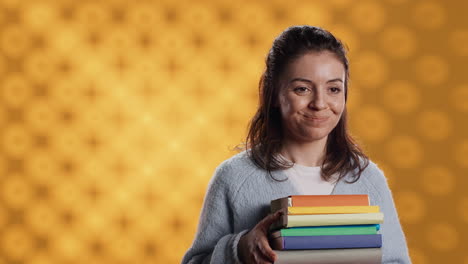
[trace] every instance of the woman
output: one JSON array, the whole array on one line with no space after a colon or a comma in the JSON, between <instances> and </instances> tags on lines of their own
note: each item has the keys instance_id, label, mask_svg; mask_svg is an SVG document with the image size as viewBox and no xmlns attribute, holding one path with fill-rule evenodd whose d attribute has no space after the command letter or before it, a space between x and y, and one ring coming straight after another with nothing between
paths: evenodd
<instances>
[{"instance_id":1,"label":"woman","mask_svg":"<svg viewBox=\"0 0 468 264\"><path fill-rule=\"evenodd\" d=\"M279 213L268 215L271 200L295 194L368 194L372 205L379 205L386 221L381 225L383 263L410 263L405 238L399 222L392 196L383 173L360 149L348 134L346 123L347 116L346 107L349 77L348 62L343 44L330 33L318 27L304 26L295 26L287 29L276 38L266 60L266 68L260 80L260 102L257 112L251 121L246 142L246 150L230 158L218 166L211 181L205 198L198 228L193 244L184 257L182 263L273 263L276 257L267 240L267 232L270 225L280 217Z\"/></svg>"}]
</instances>

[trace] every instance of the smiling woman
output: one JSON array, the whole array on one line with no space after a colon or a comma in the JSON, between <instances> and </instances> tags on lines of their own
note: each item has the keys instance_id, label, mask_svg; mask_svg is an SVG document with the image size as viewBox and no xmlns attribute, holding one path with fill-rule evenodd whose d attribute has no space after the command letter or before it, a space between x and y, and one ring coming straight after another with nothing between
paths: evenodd
<instances>
[{"instance_id":1,"label":"smiling woman","mask_svg":"<svg viewBox=\"0 0 468 264\"><path fill-rule=\"evenodd\" d=\"M336 126L340 119L345 107L344 86L345 74L345 70L342 63L332 52L326 51L320 52L310 52L291 62L287 68L285 73L281 76L279 98L279 106L281 113L282 122L284 134L284 145L287 146L293 142L297 142L303 145L303 149L312 149L320 143L320 148L324 149L329 134ZM323 157L319 157L315 160L302 155L297 157L304 159L300 161L296 160L297 163L310 166L319 166L322 162ZM286 149L282 152L283 156L291 160L293 154Z\"/></svg>"},{"instance_id":2,"label":"smiling woman","mask_svg":"<svg viewBox=\"0 0 468 264\"><path fill-rule=\"evenodd\" d=\"M318 27L304 26L292 26L276 38L266 60L266 68L260 80L260 102L256 113L251 121L245 144L245 150L225 161L216 169L205 197L198 229L192 246L185 255L181 263L273 263L277 257L268 242L267 235L270 225L280 218L280 213L268 214L270 201L290 195L315 194L367 194L372 205L378 205L385 216L385 221L380 228L382 236L382 263L410 263L406 242L386 179L382 172L361 150L348 134L346 104L348 93L349 66L344 45L329 32Z\"/></svg>"}]
</instances>

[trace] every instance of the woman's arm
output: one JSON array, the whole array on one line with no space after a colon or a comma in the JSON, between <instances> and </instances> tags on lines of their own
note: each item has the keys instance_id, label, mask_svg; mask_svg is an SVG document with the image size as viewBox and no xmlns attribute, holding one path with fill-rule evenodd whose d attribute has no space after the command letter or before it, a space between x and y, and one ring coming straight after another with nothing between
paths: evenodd
<instances>
[{"instance_id":1,"label":"woman's arm","mask_svg":"<svg viewBox=\"0 0 468 264\"><path fill-rule=\"evenodd\" d=\"M383 264L397 263L402 264L410 264L411 262L409 256L406 239L401 226L395 206L391 191L389 188L387 181L382 171L376 166L376 170L372 170L374 179L373 184L376 192L373 196L376 205L379 205L384 215L384 222L381 226L382 240L383 238L382 250L383 254L382 259Z\"/></svg>"},{"instance_id":2,"label":"woman's arm","mask_svg":"<svg viewBox=\"0 0 468 264\"><path fill-rule=\"evenodd\" d=\"M183 264L190 263L221 263L225 264L232 263L238 263L237 252L237 245L240 238L247 230L238 233L234 233L233 221L234 223L232 208L230 204L231 183L229 183L229 178L226 174L229 169L226 163L222 163L216 170L208 186L207 192L205 196L197 230L194 240L191 247L186 253L182 261Z\"/></svg>"}]
</instances>

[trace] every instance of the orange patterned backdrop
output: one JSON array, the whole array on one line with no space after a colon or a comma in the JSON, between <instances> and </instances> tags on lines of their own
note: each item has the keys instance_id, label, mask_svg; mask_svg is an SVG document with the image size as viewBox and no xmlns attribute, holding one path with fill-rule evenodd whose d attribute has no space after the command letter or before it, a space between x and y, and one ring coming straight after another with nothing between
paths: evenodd
<instances>
[{"instance_id":1,"label":"orange patterned backdrop","mask_svg":"<svg viewBox=\"0 0 468 264\"><path fill-rule=\"evenodd\" d=\"M105 1L1 0L0 8L0 263L178 263L193 239L206 186L216 166L235 153L231 149L244 138L247 124L257 105L257 84L264 65L264 58L274 38L288 26L300 24L318 25L330 30L349 44L351 65L350 112L352 132L373 160L383 168L391 185L414 263L467 263L468 185L468 82L466 78L468 51L467 1L361 0L291 1L168 1Z\"/></svg>"}]
</instances>

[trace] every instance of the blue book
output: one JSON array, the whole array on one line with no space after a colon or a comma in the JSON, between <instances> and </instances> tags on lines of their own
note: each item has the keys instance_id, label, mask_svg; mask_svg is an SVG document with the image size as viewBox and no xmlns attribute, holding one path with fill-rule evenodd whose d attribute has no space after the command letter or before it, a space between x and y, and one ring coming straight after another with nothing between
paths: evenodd
<instances>
[{"instance_id":1,"label":"blue book","mask_svg":"<svg viewBox=\"0 0 468 264\"><path fill-rule=\"evenodd\" d=\"M327 226L306 226L292 227L288 229L298 229L298 230L302 229L319 228L326 227L333 228L350 227L375 227L377 232L378 231L380 230L380 224L372 224L368 225L345 225Z\"/></svg>"},{"instance_id":2,"label":"blue book","mask_svg":"<svg viewBox=\"0 0 468 264\"><path fill-rule=\"evenodd\" d=\"M318 249L328 249L351 248L380 248L382 245L382 238L381 234L372 234L370 235L337 235L315 236L282 236L271 239L270 242L273 250L295 250Z\"/></svg>"}]
</instances>

